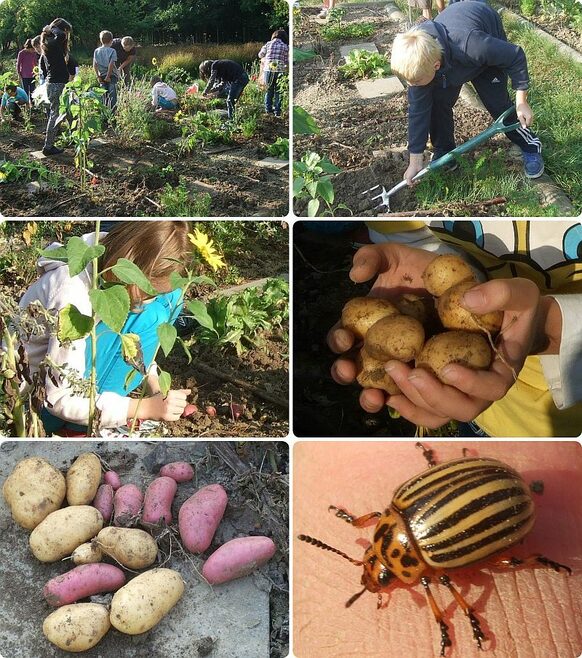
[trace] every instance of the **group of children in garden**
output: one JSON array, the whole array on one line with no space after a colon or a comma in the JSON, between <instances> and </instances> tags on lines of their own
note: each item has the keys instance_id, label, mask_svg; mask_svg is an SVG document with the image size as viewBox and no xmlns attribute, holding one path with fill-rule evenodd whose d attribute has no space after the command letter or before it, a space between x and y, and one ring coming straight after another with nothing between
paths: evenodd
<instances>
[{"instance_id":1,"label":"group of children in garden","mask_svg":"<svg viewBox=\"0 0 582 658\"><path fill-rule=\"evenodd\" d=\"M31 108L37 77L46 90L45 99L49 107L46 133L43 155L48 156L61 154L63 150L55 146L60 100L66 84L74 78L79 67L70 54L72 25L64 19L57 18L44 28L40 36L26 41L17 58L17 69L20 85L10 83L6 85L0 106L0 120L6 111L17 121L22 121L22 107L27 106ZM117 88L120 81L129 86L131 82L131 66L137 55L136 45L132 37L114 38L110 31L104 30L99 34L100 46L95 49L93 57L93 69L100 86L104 91L103 102L114 113L117 106ZM204 60L199 67L199 75L207 84L202 96L225 97L229 121L234 119L235 105L249 81L249 75L239 63L231 60ZM287 70L289 53L288 36L281 28L273 33L270 41L263 46L257 56L261 59L262 83L265 87L265 112L281 117L282 96L279 87L280 78ZM154 110L176 110L179 105L179 97L175 90L157 76L151 79L151 105Z\"/></svg>"}]
</instances>

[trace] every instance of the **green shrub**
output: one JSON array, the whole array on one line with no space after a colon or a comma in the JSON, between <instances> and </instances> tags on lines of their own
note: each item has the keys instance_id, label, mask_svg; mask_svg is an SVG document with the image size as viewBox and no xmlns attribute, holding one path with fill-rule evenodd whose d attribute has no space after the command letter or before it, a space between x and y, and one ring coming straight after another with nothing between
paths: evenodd
<instances>
[{"instance_id":1,"label":"green shrub","mask_svg":"<svg viewBox=\"0 0 582 658\"><path fill-rule=\"evenodd\" d=\"M187 188L185 181L181 179L179 185L175 187L167 183L160 196L160 203L163 216L170 217L208 217L211 205L211 198L209 193L194 193Z\"/></svg>"},{"instance_id":2,"label":"green shrub","mask_svg":"<svg viewBox=\"0 0 582 658\"><path fill-rule=\"evenodd\" d=\"M367 78L374 78L386 76L390 74L390 65L388 59L385 55L358 49L353 49L345 58L345 64L339 67L339 71L347 78L354 78L358 79Z\"/></svg>"}]
</instances>

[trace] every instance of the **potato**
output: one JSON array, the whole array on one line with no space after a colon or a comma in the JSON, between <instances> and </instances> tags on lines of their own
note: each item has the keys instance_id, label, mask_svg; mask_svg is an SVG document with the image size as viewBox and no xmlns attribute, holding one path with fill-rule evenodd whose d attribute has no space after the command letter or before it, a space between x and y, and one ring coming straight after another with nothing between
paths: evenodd
<instances>
[{"instance_id":1,"label":"potato","mask_svg":"<svg viewBox=\"0 0 582 658\"><path fill-rule=\"evenodd\" d=\"M146 572L137 576L114 594L111 604L110 620L113 626L120 631L127 634L134 635L146 632L158 624L176 604L182 596L184 591L184 583L179 573L173 570L164 568L158 568Z\"/></svg>"},{"instance_id":2,"label":"potato","mask_svg":"<svg viewBox=\"0 0 582 658\"><path fill-rule=\"evenodd\" d=\"M160 470L160 475L170 477L179 483L192 480L194 476L194 471L192 466L186 462L173 462L163 466Z\"/></svg>"},{"instance_id":3,"label":"potato","mask_svg":"<svg viewBox=\"0 0 582 658\"><path fill-rule=\"evenodd\" d=\"M125 484L115 491L114 500L114 525L119 526L129 526L135 522L140 513L143 501L143 495L140 489L135 484Z\"/></svg>"},{"instance_id":4,"label":"potato","mask_svg":"<svg viewBox=\"0 0 582 658\"><path fill-rule=\"evenodd\" d=\"M384 362L393 359L405 362L413 360L420 352L424 343L425 333L422 324L414 318L402 315L386 317L376 322L368 331L364 345L367 352L371 357Z\"/></svg>"},{"instance_id":5,"label":"potato","mask_svg":"<svg viewBox=\"0 0 582 658\"><path fill-rule=\"evenodd\" d=\"M142 524L159 524L162 520L166 524L170 524L172 520L171 506L177 490L177 484L175 480L170 477L162 476L153 480L148 487L145 493L143 511L141 520Z\"/></svg>"},{"instance_id":6,"label":"potato","mask_svg":"<svg viewBox=\"0 0 582 658\"><path fill-rule=\"evenodd\" d=\"M105 554L110 556L120 564L131 569L141 569L150 566L155 562L158 552L158 545L152 536L143 530L132 528L117 528L110 526L100 531L96 539L97 544Z\"/></svg>"},{"instance_id":7,"label":"potato","mask_svg":"<svg viewBox=\"0 0 582 658\"><path fill-rule=\"evenodd\" d=\"M476 280L472 269L463 259L456 255L448 254L436 257L426 268L422 276L424 285L427 291L434 296L439 297L445 293L450 288L464 281L474 281Z\"/></svg>"},{"instance_id":8,"label":"potato","mask_svg":"<svg viewBox=\"0 0 582 658\"><path fill-rule=\"evenodd\" d=\"M105 522L109 522L113 512L114 490L110 484L103 484L99 486L96 496L91 504L101 512Z\"/></svg>"},{"instance_id":9,"label":"potato","mask_svg":"<svg viewBox=\"0 0 582 658\"><path fill-rule=\"evenodd\" d=\"M428 340L416 361L416 367L425 369L431 372L444 383L440 373L444 367L452 363L459 364L474 369L487 369L492 362L492 352L486 338L482 334L460 331L449 331L435 336Z\"/></svg>"},{"instance_id":10,"label":"potato","mask_svg":"<svg viewBox=\"0 0 582 658\"><path fill-rule=\"evenodd\" d=\"M99 643L111 627L107 606L91 603L80 603L62 607L50 614L43 622L43 633L50 642L66 652L81 652L86 651Z\"/></svg>"},{"instance_id":11,"label":"potato","mask_svg":"<svg viewBox=\"0 0 582 658\"><path fill-rule=\"evenodd\" d=\"M82 544L74 550L71 556L72 562L76 565L91 564L100 562L103 558L103 553L95 540Z\"/></svg>"},{"instance_id":12,"label":"potato","mask_svg":"<svg viewBox=\"0 0 582 658\"><path fill-rule=\"evenodd\" d=\"M357 364L359 372L357 376L357 382L364 388L374 388L382 390L393 396L401 391L392 378L385 370L385 362L376 360L368 354L365 348L361 348Z\"/></svg>"},{"instance_id":13,"label":"potato","mask_svg":"<svg viewBox=\"0 0 582 658\"><path fill-rule=\"evenodd\" d=\"M19 461L12 472L5 481L2 489L3 495L10 509L14 521L24 528L31 530L41 523L49 514L59 509L65 497L66 488L64 476L46 460L38 457L31 457Z\"/></svg>"},{"instance_id":14,"label":"potato","mask_svg":"<svg viewBox=\"0 0 582 658\"><path fill-rule=\"evenodd\" d=\"M101 463L98 457L92 453L84 453L79 456L68 470L66 475L67 501L70 505L89 505L95 497L101 481Z\"/></svg>"},{"instance_id":15,"label":"potato","mask_svg":"<svg viewBox=\"0 0 582 658\"><path fill-rule=\"evenodd\" d=\"M116 566L109 564L85 564L74 568L67 572L48 581L43 588L43 595L50 606L58 607L76 602L81 599L87 598L96 594L116 591L125 584L126 580L124 572Z\"/></svg>"},{"instance_id":16,"label":"potato","mask_svg":"<svg viewBox=\"0 0 582 658\"><path fill-rule=\"evenodd\" d=\"M105 472L103 478L105 483L111 485L114 491L116 491L122 486L120 476L114 471L110 470Z\"/></svg>"},{"instance_id":17,"label":"potato","mask_svg":"<svg viewBox=\"0 0 582 658\"><path fill-rule=\"evenodd\" d=\"M35 557L42 562L54 562L70 554L76 548L96 535L103 526L103 517L97 509L88 505L72 506L52 512L32 531L29 540L30 547Z\"/></svg>"},{"instance_id":18,"label":"potato","mask_svg":"<svg viewBox=\"0 0 582 658\"><path fill-rule=\"evenodd\" d=\"M461 306L461 301L465 292L477 284L474 282L463 282L451 288L442 295L437 301L437 311L442 323L445 328L449 329L471 331L483 331L484 328L493 334L497 333L501 328L503 317L503 311L496 311L480 315L475 315Z\"/></svg>"},{"instance_id":19,"label":"potato","mask_svg":"<svg viewBox=\"0 0 582 658\"><path fill-rule=\"evenodd\" d=\"M276 546L270 538L261 536L251 536L249 537L237 538L227 542L221 546L208 558L203 567L202 574L210 584L220 584L247 575L266 562L273 556L276 550Z\"/></svg>"},{"instance_id":20,"label":"potato","mask_svg":"<svg viewBox=\"0 0 582 658\"><path fill-rule=\"evenodd\" d=\"M227 494L221 485L213 484L202 488L182 504L179 513L179 530L183 545L189 551L193 553L201 553L209 547L226 508L227 502Z\"/></svg>"},{"instance_id":21,"label":"potato","mask_svg":"<svg viewBox=\"0 0 582 658\"><path fill-rule=\"evenodd\" d=\"M388 300L371 297L357 297L348 301L343 308L342 313L341 320L343 328L350 330L360 340L365 337L370 327L381 318L393 316L399 314L398 309Z\"/></svg>"}]
</instances>

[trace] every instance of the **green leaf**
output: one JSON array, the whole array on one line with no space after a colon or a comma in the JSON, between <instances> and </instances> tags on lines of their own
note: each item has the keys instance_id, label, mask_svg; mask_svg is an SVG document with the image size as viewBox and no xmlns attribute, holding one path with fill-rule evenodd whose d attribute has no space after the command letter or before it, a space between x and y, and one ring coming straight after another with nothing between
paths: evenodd
<instances>
[{"instance_id":1,"label":"green leaf","mask_svg":"<svg viewBox=\"0 0 582 658\"><path fill-rule=\"evenodd\" d=\"M160 369L159 374L159 385L163 396L166 397L171 387L171 375L167 372Z\"/></svg>"},{"instance_id":2,"label":"green leaf","mask_svg":"<svg viewBox=\"0 0 582 658\"><path fill-rule=\"evenodd\" d=\"M160 343L161 348L165 355L167 357L171 351L177 338L177 329L171 324L166 322L161 324L157 328L157 333Z\"/></svg>"},{"instance_id":3,"label":"green leaf","mask_svg":"<svg viewBox=\"0 0 582 658\"><path fill-rule=\"evenodd\" d=\"M187 306L188 309L192 314L195 320L202 326L215 332L215 328L213 318L209 314L206 305L202 302L198 300L192 300Z\"/></svg>"},{"instance_id":4,"label":"green leaf","mask_svg":"<svg viewBox=\"0 0 582 658\"><path fill-rule=\"evenodd\" d=\"M123 285L115 285L103 290L90 290L89 295L92 306L99 319L115 332L120 333L127 319L130 308L130 300L128 292Z\"/></svg>"},{"instance_id":5,"label":"green leaf","mask_svg":"<svg viewBox=\"0 0 582 658\"><path fill-rule=\"evenodd\" d=\"M316 217L319 209L320 203L319 199L311 199L308 204L307 211L307 216L310 217Z\"/></svg>"},{"instance_id":6,"label":"green leaf","mask_svg":"<svg viewBox=\"0 0 582 658\"><path fill-rule=\"evenodd\" d=\"M305 185L305 179L302 177L298 177L293 180L293 196L295 197L299 195L302 191Z\"/></svg>"},{"instance_id":7,"label":"green leaf","mask_svg":"<svg viewBox=\"0 0 582 658\"><path fill-rule=\"evenodd\" d=\"M124 385L124 390L128 390L131 383L131 382L136 375L137 374L137 370L133 369L128 372L128 373L125 378Z\"/></svg>"},{"instance_id":8,"label":"green leaf","mask_svg":"<svg viewBox=\"0 0 582 658\"><path fill-rule=\"evenodd\" d=\"M324 178L317 182L317 194L323 198L325 202L331 205L333 203L335 194L334 193L334 189L330 179L328 178Z\"/></svg>"},{"instance_id":9,"label":"green leaf","mask_svg":"<svg viewBox=\"0 0 582 658\"><path fill-rule=\"evenodd\" d=\"M40 251L40 255L47 258L64 262L67 262L68 258L66 247L62 246L52 249L47 248Z\"/></svg>"},{"instance_id":10,"label":"green leaf","mask_svg":"<svg viewBox=\"0 0 582 658\"><path fill-rule=\"evenodd\" d=\"M323 158L320 162L319 165L324 172L331 174L340 173L342 170L336 166L327 159Z\"/></svg>"},{"instance_id":11,"label":"green leaf","mask_svg":"<svg viewBox=\"0 0 582 658\"><path fill-rule=\"evenodd\" d=\"M293 62L301 62L308 61L315 58L316 54L313 50L303 50L299 48L294 48L293 53Z\"/></svg>"},{"instance_id":12,"label":"green leaf","mask_svg":"<svg viewBox=\"0 0 582 658\"><path fill-rule=\"evenodd\" d=\"M320 134L320 129L317 125L313 117L300 106L293 106L293 128L294 134Z\"/></svg>"},{"instance_id":13,"label":"green leaf","mask_svg":"<svg viewBox=\"0 0 582 658\"><path fill-rule=\"evenodd\" d=\"M189 282L189 278L181 276L178 272L172 271L169 278L172 290L181 289L185 288Z\"/></svg>"},{"instance_id":14,"label":"green leaf","mask_svg":"<svg viewBox=\"0 0 582 658\"><path fill-rule=\"evenodd\" d=\"M80 237L74 236L67 243L66 248L68 259L69 273L71 277L76 276L82 272L91 260L99 257L104 253L105 249L104 245L88 246Z\"/></svg>"},{"instance_id":15,"label":"green leaf","mask_svg":"<svg viewBox=\"0 0 582 658\"><path fill-rule=\"evenodd\" d=\"M116 264L111 269L114 275L121 281L127 284L134 284L144 292L153 297L159 293L152 285L146 276L136 264L125 258L119 258Z\"/></svg>"},{"instance_id":16,"label":"green leaf","mask_svg":"<svg viewBox=\"0 0 582 658\"><path fill-rule=\"evenodd\" d=\"M92 317L82 314L74 305L70 304L59 311L58 318L58 323L57 336L60 343L78 340L87 337L91 331L94 322Z\"/></svg>"},{"instance_id":17,"label":"green leaf","mask_svg":"<svg viewBox=\"0 0 582 658\"><path fill-rule=\"evenodd\" d=\"M120 335L122 350L122 356L125 362L137 371L138 371L145 376L145 367L141 342L139 335L131 333L121 334Z\"/></svg>"}]
</instances>

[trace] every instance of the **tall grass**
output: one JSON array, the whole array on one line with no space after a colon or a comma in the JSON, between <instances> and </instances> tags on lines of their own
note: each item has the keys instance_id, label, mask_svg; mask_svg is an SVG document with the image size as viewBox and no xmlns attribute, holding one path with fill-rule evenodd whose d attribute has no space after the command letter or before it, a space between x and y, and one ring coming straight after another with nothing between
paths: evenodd
<instances>
[{"instance_id":1,"label":"tall grass","mask_svg":"<svg viewBox=\"0 0 582 658\"><path fill-rule=\"evenodd\" d=\"M184 69L193 76L197 77L199 64L205 60L230 59L238 62L242 65L248 65L257 60L258 52L264 43L258 42L250 42L243 44L203 44L151 46L140 48L138 52L138 61L143 64L150 64L154 58L158 61L156 67L162 76L172 69L177 68Z\"/></svg>"}]
</instances>

